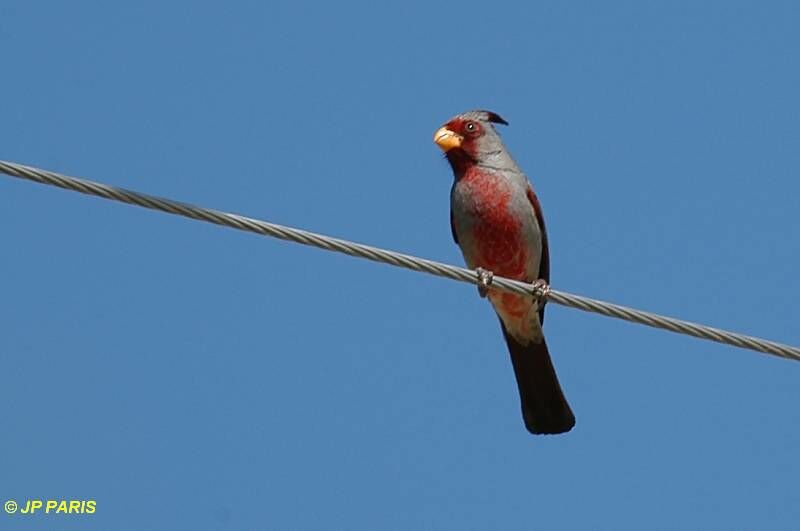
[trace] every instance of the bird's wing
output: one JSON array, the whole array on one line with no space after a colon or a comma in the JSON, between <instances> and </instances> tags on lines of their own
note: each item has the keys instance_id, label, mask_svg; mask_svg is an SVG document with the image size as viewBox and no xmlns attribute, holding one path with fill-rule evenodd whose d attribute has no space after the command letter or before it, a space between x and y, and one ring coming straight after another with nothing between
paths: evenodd
<instances>
[{"instance_id":1,"label":"bird's wing","mask_svg":"<svg viewBox=\"0 0 800 531\"><path fill-rule=\"evenodd\" d=\"M540 265L538 278L545 280L549 285L550 278L549 248L547 234L541 207L537 197L529 185L527 189L527 197L534 211L541 235L541 240L542 248L540 260ZM540 317L540 323L543 324L544 316L544 304L539 311Z\"/></svg>"},{"instance_id":2,"label":"bird's wing","mask_svg":"<svg viewBox=\"0 0 800 531\"><path fill-rule=\"evenodd\" d=\"M452 235L454 242L458 245L459 243L455 227L454 218L454 216L451 207L450 216L450 223Z\"/></svg>"}]
</instances>

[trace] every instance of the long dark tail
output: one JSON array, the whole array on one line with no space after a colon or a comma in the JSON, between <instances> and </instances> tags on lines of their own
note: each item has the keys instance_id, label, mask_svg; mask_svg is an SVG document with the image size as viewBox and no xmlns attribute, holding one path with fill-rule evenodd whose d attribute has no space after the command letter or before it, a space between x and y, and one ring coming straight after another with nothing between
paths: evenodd
<instances>
[{"instance_id":1,"label":"long dark tail","mask_svg":"<svg viewBox=\"0 0 800 531\"><path fill-rule=\"evenodd\" d=\"M575 425L575 418L561 388L545 342L522 345L509 334L501 321L502 330L509 349L518 385L524 422L528 431L534 434L555 434L569 431Z\"/></svg>"}]
</instances>

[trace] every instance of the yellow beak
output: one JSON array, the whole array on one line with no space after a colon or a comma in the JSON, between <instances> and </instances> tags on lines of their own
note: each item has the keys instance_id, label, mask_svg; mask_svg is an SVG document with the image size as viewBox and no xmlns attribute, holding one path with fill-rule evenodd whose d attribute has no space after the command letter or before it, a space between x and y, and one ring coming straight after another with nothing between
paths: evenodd
<instances>
[{"instance_id":1,"label":"yellow beak","mask_svg":"<svg viewBox=\"0 0 800 531\"><path fill-rule=\"evenodd\" d=\"M450 130L445 127L441 127L434 133L434 142L445 152L455 148L459 148L463 141L463 137Z\"/></svg>"}]
</instances>

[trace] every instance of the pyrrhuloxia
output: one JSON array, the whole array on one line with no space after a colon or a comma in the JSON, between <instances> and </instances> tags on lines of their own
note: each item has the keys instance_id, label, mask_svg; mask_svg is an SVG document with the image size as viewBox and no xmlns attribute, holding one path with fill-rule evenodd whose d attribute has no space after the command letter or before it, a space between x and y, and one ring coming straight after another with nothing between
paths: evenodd
<instances>
[{"instance_id":1,"label":"pyrrhuloxia","mask_svg":"<svg viewBox=\"0 0 800 531\"><path fill-rule=\"evenodd\" d=\"M527 282L543 279L549 283L549 258L547 237L540 204L528 180L507 151L493 124L508 124L498 114L487 111L471 111L456 116L435 132L434 141L445 153L454 173L454 183L451 190L451 225L453 236L470 268L487 270L497 275ZM567 432L574 426L575 418L563 394L551 360L542 330L544 308L536 304L534 299L489 288L484 290L499 317L503 334L509 349L518 385L525 427L533 434L553 434Z\"/></svg>"}]
</instances>

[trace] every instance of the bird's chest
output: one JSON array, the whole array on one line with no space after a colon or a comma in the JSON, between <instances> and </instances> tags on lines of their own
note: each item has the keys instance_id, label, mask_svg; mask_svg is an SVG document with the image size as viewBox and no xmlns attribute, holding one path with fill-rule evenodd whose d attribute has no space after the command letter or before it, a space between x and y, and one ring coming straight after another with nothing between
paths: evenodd
<instances>
[{"instance_id":1,"label":"bird's chest","mask_svg":"<svg viewBox=\"0 0 800 531\"><path fill-rule=\"evenodd\" d=\"M527 270L530 263L531 207L525 200L524 191L518 190L516 184L501 176L474 173L466 175L454 185L451 198L454 227L465 258L470 267L483 267L499 275L522 280L527 277Z\"/></svg>"}]
</instances>

